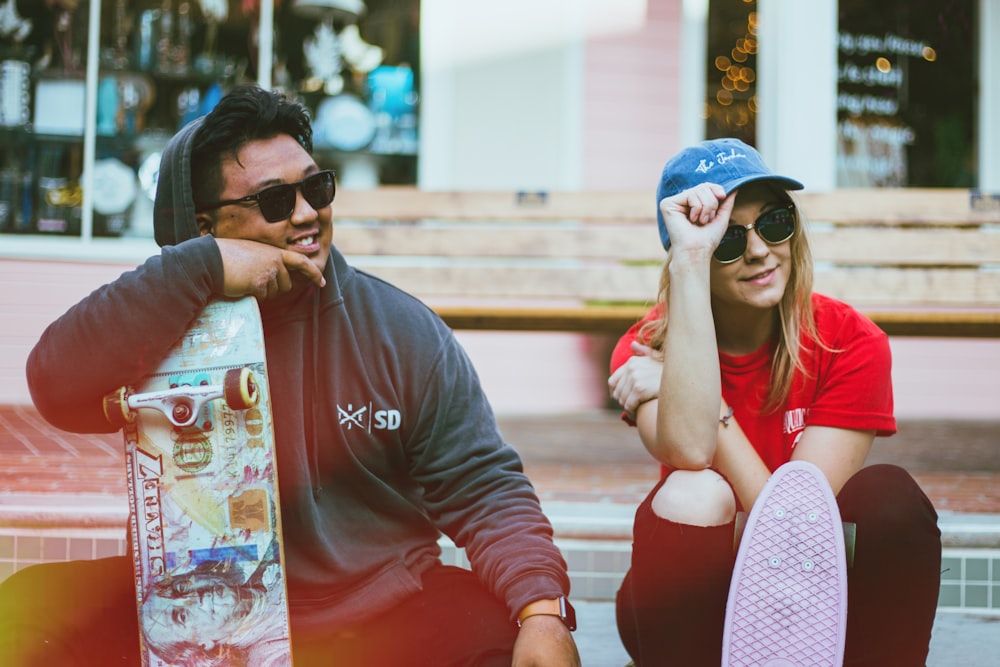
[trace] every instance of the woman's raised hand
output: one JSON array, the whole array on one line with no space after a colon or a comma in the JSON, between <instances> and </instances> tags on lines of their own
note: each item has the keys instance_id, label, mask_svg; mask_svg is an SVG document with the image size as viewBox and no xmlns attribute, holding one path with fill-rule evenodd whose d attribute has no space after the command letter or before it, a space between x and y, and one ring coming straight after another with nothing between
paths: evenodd
<instances>
[{"instance_id":1,"label":"woman's raised hand","mask_svg":"<svg viewBox=\"0 0 1000 667\"><path fill-rule=\"evenodd\" d=\"M704 183L661 200L659 204L675 255L679 252L690 252L705 251L710 255L718 245L728 226L736 195L735 191L727 196L720 185L712 183Z\"/></svg>"}]
</instances>

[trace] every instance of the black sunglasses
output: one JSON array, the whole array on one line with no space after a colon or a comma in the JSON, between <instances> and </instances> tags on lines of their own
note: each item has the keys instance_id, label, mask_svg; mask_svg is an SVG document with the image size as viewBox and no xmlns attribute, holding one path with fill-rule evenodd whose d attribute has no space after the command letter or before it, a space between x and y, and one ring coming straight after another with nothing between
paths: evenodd
<instances>
[{"instance_id":1,"label":"black sunglasses","mask_svg":"<svg viewBox=\"0 0 1000 667\"><path fill-rule=\"evenodd\" d=\"M288 219L294 211L297 196L296 191L300 189L304 198L312 208L318 210L330 205L336 193L335 172L331 170L324 170L311 175L296 183L282 184L269 187L257 193L237 199L220 201L197 209L198 213L233 204L256 203L262 215L267 222L274 223Z\"/></svg>"},{"instance_id":2,"label":"black sunglasses","mask_svg":"<svg viewBox=\"0 0 1000 667\"><path fill-rule=\"evenodd\" d=\"M770 245L777 245L790 239L795 232L795 207L793 203L783 207L766 212L749 225L730 225L713 254L716 261L725 264L734 262L745 254L747 247L747 235L751 229L755 229L759 237Z\"/></svg>"}]
</instances>

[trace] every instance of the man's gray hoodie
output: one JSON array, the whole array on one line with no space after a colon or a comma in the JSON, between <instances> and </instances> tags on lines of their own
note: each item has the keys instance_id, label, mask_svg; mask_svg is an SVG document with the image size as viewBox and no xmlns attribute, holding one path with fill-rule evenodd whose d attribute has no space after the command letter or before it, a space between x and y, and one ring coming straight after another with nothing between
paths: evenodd
<instances>
[{"instance_id":1,"label":"man's gray hoodie","mask_svg":"<svg viewBox=\"0 0 1000 667\"><path fill-rule=\"evenodd\" d=\"M334 247L325 269L326 287L306 287L293 297L262 305L277 447L282 519L293 631L334 627L374 616L420 587L421 573L438 561L441 531L465 549L475 572L499 598L506 601L512 618L528 601L568 594L566 568L516 452L503 441L473 367L451 332L428 307L384 281L351 267ZM214 237L197 235L190 181L190 146L200 121L183 128L163 153L153 222L161 253L85 298L48 328L30 355L27 368L30 392L40 413L55 426L74 432L111 432L103 416L101 397L120 386L133 385L152 370L204 306L223 293L223 263Z\"/></svg>"}]
</instances>

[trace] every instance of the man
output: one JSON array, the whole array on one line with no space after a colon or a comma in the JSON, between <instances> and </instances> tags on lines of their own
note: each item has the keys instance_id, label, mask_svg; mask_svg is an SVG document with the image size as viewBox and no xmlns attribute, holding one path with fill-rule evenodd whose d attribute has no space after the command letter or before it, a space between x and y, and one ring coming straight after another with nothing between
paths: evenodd
<instances>
[{"instance_id":1,"label":"man","mask_svg":"<svg viewBox=\"0 0 1000 667\"><path fill-rule=\"evenodd\" d=\"M502 439L473 367L447 327L425 305L383 281L350 267L332 244L333 173L320 170L311 155L311 128L305 109L275 94L247 85L231 92L211 113L181 130L164 151L154 213L155 234L163 252L90 295L49 327L28 359L29 386L39 411L56 426L78 432L109 431L100 403L106 393L148 374L202 308L213 298L255 295L261 303L272 393L295 665L579 665L579 658L566 620L558 614L569 588L567 570L516 453ZM105 660L78 664L117 664L137 641L130 564L123 558L51 567L47 576L25 570L0 591L0 608L39 581L55 600L36 595L12 613L21 617L19 648L55 647L87 656L102 652ZM473 572L440 564L437 541L442 531L467 550ZM70 603L83 610L64 625L72 639L43 622L49 605ZM361 406L390 411L399 419L366 421L361 429L350 417ZM100 610L101 633L92 633L86 610ZM91 636L103 637L90 655L78 648ZM93 578L104 578L107 595L94 596ZM58 654L46 656L45 664L74 664ZM108 623L124 625L125 640L106 627Z\"/></svg>"}]
</instances>

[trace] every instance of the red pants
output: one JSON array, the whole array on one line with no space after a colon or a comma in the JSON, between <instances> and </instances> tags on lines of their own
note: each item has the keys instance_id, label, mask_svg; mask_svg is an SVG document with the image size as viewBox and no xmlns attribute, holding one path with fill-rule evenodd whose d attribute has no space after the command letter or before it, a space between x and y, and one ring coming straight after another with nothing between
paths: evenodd
<instances>
[{"instance_id":1,"label":"red pants","mask_svg":"<svg viewBox=\"0 0 1000 667\"><path fill-rule=\"evenodd\" d=\"M848 571L848 617L845 666L900 667L925 665L939 592L941 557L941 541L935 509L908 473L895 465L874 465L861 470L846 483L837 498L842 520L858 525L853 566ZM617 620L622 641L638 667L652 666L715 667L721 663L724 618L730 580L735 561L734 524L711 527L697 527L670 522L655 515L650 506L658 486L637 510L631 567L617 595Z\"/></svg>"}]
</instances>

